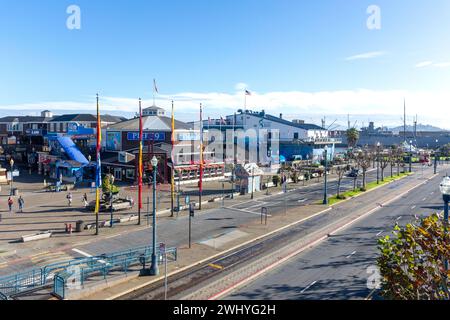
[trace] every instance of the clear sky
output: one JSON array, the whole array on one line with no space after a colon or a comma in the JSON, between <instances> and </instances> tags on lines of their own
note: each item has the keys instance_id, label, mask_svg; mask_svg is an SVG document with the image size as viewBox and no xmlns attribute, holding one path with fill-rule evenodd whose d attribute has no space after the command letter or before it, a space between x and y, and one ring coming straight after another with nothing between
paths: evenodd
<instances>
[{"instance_id":1,"label":"clear sky","mask_svg":"<svg viewBox=\"0 0 450 320\"><path fill-rule=\"evenodd\" d=\"M45 107L57 110L93 110L95 93L99 91L105 110L130 112L135 110L137 97L142 97L151 105L153 77L157 79L159 92L157 104L168 108L170 99L175 99L182 119L194 118L197 103L203 102L211 116L225 115L243 106L242 88L247 88L254 93L248 100L249 108L262 109L276 114L282 109L288 117L305 118L307 114L314 118L332 114L373 115L386 115L385 122L393 125L400 121L404 96L411 114L418 113L422 120L450 128L441 117L442 112L450 109L450 0L413 0L323 0L319 1L285 0L112 0L0 0L0 108L2 113L27 112ZM67 7L73 4L79 6L81 13L81 30L70 30L66 27ZM368 30L366 23L369 16L366 11L371 4L381 8L381 30Z\"/></svg>"}]
</instances>

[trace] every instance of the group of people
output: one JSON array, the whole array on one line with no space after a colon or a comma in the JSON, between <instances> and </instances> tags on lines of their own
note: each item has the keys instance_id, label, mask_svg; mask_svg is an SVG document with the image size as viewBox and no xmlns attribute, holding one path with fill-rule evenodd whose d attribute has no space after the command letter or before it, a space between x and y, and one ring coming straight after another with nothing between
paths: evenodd
<instances>
[{"instance_id":1,"label":"group of people","mask_svg":"<svg viewBox=\"0 0 450 320\"><path fill-rule=\"evenodd\" d=\"M19 212L22 213L23 213L24 205L25 204L24 200L22 196L20 196L17 201L19 208ZM11 196L10 195L7 202L10 214L13 211L14 201L13 197ZM72 193L69 192L66 197L66 198L68 201L68 206L71 207L72 205L73 200L73 196ZM88 201L87 195L86 192L83 196L82 200L85 208L87 208L89 204Z\"/></svg>"},{"instance_id":2,"label":"group of people","mask_svg":"<svg viewBox=\"0 0 450 320\"><path fill-rule=\"evenodd\" d=\"M69 192L66 197L68 201L68 206L71 207L72 205L73 200L73 196L71 192ZM82 201L84 205L85 208L87 208L89 204L88 201L87 195L86 192L83 196Z\"/></svg>"},{"instance_id":3,"label":"group of people","mask_svg":"<svg viewBox=\"0 0 450 320\"><path fill-rule=\"evenodd\" d=\"M24 204L24 200L22 196L20 196L18 200L19 209L20 213L23 213ZM9 212L12 212L14 203L13 197L12 199L11 195L8 199L8 202Z\"/></svg>"}]
</instances>

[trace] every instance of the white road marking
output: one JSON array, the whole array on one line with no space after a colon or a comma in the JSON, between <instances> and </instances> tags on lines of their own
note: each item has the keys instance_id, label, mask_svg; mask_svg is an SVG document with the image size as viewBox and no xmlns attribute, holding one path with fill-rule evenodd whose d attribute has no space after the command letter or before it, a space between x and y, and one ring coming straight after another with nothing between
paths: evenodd
<instances>
[{"instance_id":1,"label":"white road marking","mask_svg":"<svg viewBox=\"0 0 450 320\"><path fill-rule=\"evenodd\" d=\"M309 289L318 282L316 281L313 282L308 286L301 291L300 293L303 293Z\"/></svg>"},{"instance_id":2,"label":"white road marking","mask_svg":"<svg viewBox=\"0 0 450 320\"><path fill-rule=\"evenodd\" d=\"M84 256L89 258L92 257L93 257L93 256L85 252L75 248L71 250L75 252L76 252Z\"/></svg>"},{"instance_id":3,"label":"white road marking","mask_svg":"<svg viewBox=\"0 0 450 320\"><path fill-rule=\"evenodd\" d=\"M345 257L348 259L352 257L352 256L356 254L356 251L352 252L349 256Z\"/></svg>"},{"instance_id":4,"label":"white road marking","mask_svg":"<svg viewBox=\"0 0 450 320\"><path fill-rule=\"evenodd\" d=\"M76 252L88 258L94 257L88 253L85 252L81 250L75 248L71 250L75 252ZM106 261L102 260L99 260L97 261L103 264L107 264Z\"/></svg>"},{"instance_id":5,"label":"white road marking","mask_svg":"<svg viewBox=\"0 0 450 320\"><path fill-rule=\"evenodd\" d=\"M307 201L308 200L306 197L305 199L299 200L298 199L298 203L302 203Z\"/></svg>"},{"instance_id":6,"label":"white road marking","mask_svg":"<svg viewBox=\"0 0 450 320\"><path fill-rule=\"evenodd\" d=\"M259 212L255 212L243 209L235 208L228 207L227 209L238 211L245 212L245 213L249 213L251 214L260 216L262 214ZM266 216L271 217L273 216L269 214Z\"/></svg>"},{"instance_id":7,"label":"white road marking","mask_svg":"<svg viewBox=\"0 0 450 320\"><path fill-rule=\"evenodd\" d=\"M427 198L423 198L425 199L422 199L422 201L426 201Z\"/></svg>"},{"instance_id":8,"label":"white road marking","mask_svg":"<svg viewBox=\"0 0 450 320\"><path fill-rule=\"evenodd\" d=\"M402 216L400 216L395 220L398 221L402 219Z\"/></svg>"},{"instance_id":9,"label":"white road marking","mask_svg":"<svg viewBox=\"0 0 450 320\"><path fill-rule=\"evenodd\" d=\"M415 205L410 208L413 210L417 207Z\"/></svg>"},{"instance_id":10,"label":"white road marking","mask_svg":"<svg viewBox=\"0 0 450 320\"><path fill-rule=\"evenodd\" d=\"M261 206L261 207L267 204L267 202L261 202L257 204L249 207L243 208L243 210L249 210L256 207Z\"/></svg>"},{"instance_id":11,"label":"white road marking","mask_svg":"<svg viewBox=\"0 0 450 320\"><path fill-rule=\"evenodd\" d=\"M381 231L378 233L377 234L376 236L379 236L385 231Z\"/></svg>"}]
</instances>

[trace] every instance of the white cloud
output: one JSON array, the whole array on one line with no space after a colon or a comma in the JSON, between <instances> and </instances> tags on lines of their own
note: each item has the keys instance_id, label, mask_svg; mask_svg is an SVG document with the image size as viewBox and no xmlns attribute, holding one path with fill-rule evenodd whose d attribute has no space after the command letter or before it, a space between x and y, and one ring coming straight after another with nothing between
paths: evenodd
<instances>
[{"instance_id":1,"label":"white cloud","mask_svg":"<svg viewBox=\"0 0 450 320\"><path fill-rule=\"evenodd\" d=\"M432 65L434 63L431 61L423 61L425 62L421 62L415 65L416 68L421 68Z\"/></svg>"},{"instance_id":2,"label":"white cloud","mask_svg":"<svg viewBox=\"0 0 450 320\"><path fill-rule=\"evenodd\" d=\"M382 56L387 54L386 52L382 51L372 51L374 52L369 52L355 55L348 57L345 60L349 61L365 59L370 59Z\"/></svg>"},{"instance_id":3,"label":"white cloud","mask_svg":"<svg viewBox=\"0 0 450 320\"><path fill-rule=\"evenodd\" d=\"M446 68L450 67L450 62L447 62L435 63L431 61L423 61L425 62L421 62L415 65L416 68L431 67L442 68Z\"/></svg>"},{"instance_id":4,"label":"white cloud","mask_svg":"<svg viewBox=\"0 0 450 320\"><path fill-rule=\"evenodd\" d=\"M449 121L441 115L446 113L450 104L450 92L393 90L387 91L379 91L363 89L353 90L309 92L296 91L260 93L253 91L251 96L247 98L247 108L253 110L265 110L268 114L278 115L282 112L287 118L312 119L318 123L319 117L334 115L366 115L367 119L377 118L393 124L400 124L403 111L403 98L406 97L408 114L417 115L429 123L450 129ZM205 116L218 117L232 114L244 106L244 97L242 92L230 93L208 92L204 93L192 92L183 92L170 95L160 95L156 97L156 104L170 112L171 99L175 101L175 107L176 117L184 121L192 121L198 118L199 103L203 103ZM31 104L0 106L0 112L11 114L10 110L29 110L40 111L45 109L54 110L80 110L95 112L95 96L88 101L80 102L47 102ZM100 97L100 106L103 114L108 112L133 114L138 111L138 99L122 97ZM152 105L152 99L143 100L143 107Z\"/></svg>"},{"instance_id":5,"label":"white cloud","mask_svg":"<svg viewBox=\"0 0 450 320\"><path fill-rule=\"evenodd\" d=\"M432 64L436 67L441 68L446 68L450 67L450 62L446 62L442 63L438 63Z\"/></svg>"}]
</instances>

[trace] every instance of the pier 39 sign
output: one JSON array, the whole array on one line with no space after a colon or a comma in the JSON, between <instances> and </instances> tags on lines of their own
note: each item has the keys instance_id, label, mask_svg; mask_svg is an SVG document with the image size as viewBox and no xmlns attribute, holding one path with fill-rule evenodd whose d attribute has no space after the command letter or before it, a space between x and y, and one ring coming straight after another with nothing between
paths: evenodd
<instances>
[{"instance_id":1,"label":"pier 39 sign","mask_svg":"<svg viewBox=\"0 0 450 320\"><path fill-rule=\"evenodd\" d=\"M166 136L166 132L144 132L143 135L143 140L146 141L159 141L157 142L165 141ZM127 140L130 141L139 141L139 132L128 132L127 135Z\"/></svg>"}]
</instances>

